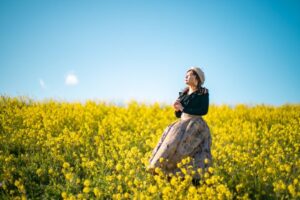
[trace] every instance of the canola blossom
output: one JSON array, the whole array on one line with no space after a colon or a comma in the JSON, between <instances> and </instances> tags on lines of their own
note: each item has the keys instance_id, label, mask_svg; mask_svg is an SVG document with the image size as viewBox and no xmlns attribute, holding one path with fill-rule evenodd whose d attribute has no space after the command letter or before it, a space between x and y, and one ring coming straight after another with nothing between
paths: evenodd
<instances>
[{"instance_id":1,"label":"canola blossom","mask_svg":"<svg viewBox=\"0 0 300 200\"><path fill-rule=\"evenodd\" d=\"M300 199L300 105L287 105L278 106L258 105L254 106L240 105L233 106L223 105L218 106L214 105L210 106L208 114L203 117L211 129L213 165L206 170L198 169L201 176L200 184L195 185L192 181L192 176L194 172L188 164L190 158L185 158L178 165L185 177L174 175L168 178L159 168L155 169L156 175L152 174L147 171L148 160L165 127L176 120L173 109L170 105L161 105L157 103L149 105L133 101L124 106L118 106L113 103L89 101L82 103L72 103L49 100L41 102L24 97L13 98L1 95L0 102L0 199L160 199Z\"/></svg>"}]
</instances>

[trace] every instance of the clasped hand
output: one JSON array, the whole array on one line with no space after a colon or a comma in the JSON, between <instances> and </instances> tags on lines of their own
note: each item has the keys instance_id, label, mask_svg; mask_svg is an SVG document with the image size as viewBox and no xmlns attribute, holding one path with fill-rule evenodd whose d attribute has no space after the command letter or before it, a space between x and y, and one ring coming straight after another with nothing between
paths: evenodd
<instances>
[{"instance_id":1,"label":"clasped hand","mask_svg":"<svg viewBox=\"0 0 300 200\"><path fill-rule=\"evenodd\" d=\"M183 107L179 100L177 99L173 104L174 109L177 111L180 111L178 110L182 111L183 109Z\"/></svg>"}]
</instances>

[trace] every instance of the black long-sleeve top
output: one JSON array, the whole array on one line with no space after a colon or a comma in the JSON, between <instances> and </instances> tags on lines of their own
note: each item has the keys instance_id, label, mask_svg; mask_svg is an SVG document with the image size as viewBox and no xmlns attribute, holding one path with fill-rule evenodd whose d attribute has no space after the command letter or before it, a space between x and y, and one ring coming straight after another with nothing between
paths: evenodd
<instances>
[{"instance_id":1,"label":"black long-sleeve top","mask_svg":"<svg viewBox=\"0 0 300 200\"><path fill-rule=\"evenodd\" d=\"M175 111L175 116L180 119L182 112L193 115L206 115L208 111L209 103L209 96L208 89L204 88L200 89L202 90L198 90L189 95L188 96L187 92L179 92L179 99L181 103L184 108L183 111Z\"/></svg>"}]
</instances>

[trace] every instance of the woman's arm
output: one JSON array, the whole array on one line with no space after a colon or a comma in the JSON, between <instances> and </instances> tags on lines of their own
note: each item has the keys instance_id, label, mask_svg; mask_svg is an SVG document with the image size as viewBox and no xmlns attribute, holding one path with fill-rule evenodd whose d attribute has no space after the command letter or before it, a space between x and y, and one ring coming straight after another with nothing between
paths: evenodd
<instances>
[{"instance_id":1,"label":"woman's arm","mask_svg":"<svg viewBox=\"0 0 300 200\"><path fill-rule=\"evenodd\" d=\"M179 118L181 117L182 112L183 108L178 98L173 104L173 108L175 109L175 113L174 111L176 117Z\"/></svg>"},{"instance_id":2,"label":"woman's arm","mask_svg":"<svg viewBox=\"0 0 300 200\"><path fill-rule=\"evenodd\" d=\"M180 118L182 113L182 111L178 110L180 111L175 111L175 116L178 118Z\"/></svg>"},{"instance_id":3,"label":"woman's arm","mask_svg":"<svg viewBox=\"0 0 300 200\"><path fill-rule=\"evenodd\" d=\"M209 97L208 92L207 94L199 96L198 98L194 99L195 100L188 105L188 106L183 108L182 112L193 115L203 115L207 114L209 105Z\"/></svg>"}]
</instances>

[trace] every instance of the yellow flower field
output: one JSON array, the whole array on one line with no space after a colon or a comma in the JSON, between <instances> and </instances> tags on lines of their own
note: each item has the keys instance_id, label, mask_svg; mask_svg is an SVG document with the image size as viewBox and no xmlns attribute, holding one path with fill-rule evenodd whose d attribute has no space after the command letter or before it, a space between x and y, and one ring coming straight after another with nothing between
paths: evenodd
<instances>
[{"instance_id":1,"label":"yellow flower field","mask_svg":"<svg viewBox=\"0 0 300 200\"><path fill-rule=\"evenodd\" d=\"M155 104L148 105L132 101L123 107L105 102L68 103L50 100L41 102L22 97L15 98L2 96L0 100L0 199L182 199L300 199L300 105L284 105L277 107L261 105L254 106L238 105L231 107L226 105L220 106L211 105L208 114L204 118L210 127L212 135L212 143L213 166L204 172L199 186L193 185L191 181L191 170L186 164L188 158L182 161L179 165L186 175L184 180L178 176L173 176L169 181L157 167L156 172L160 175L152 175L146 171L148 160L165 127L176 120L171 106Z\"/></svg>"}]
</instances>

